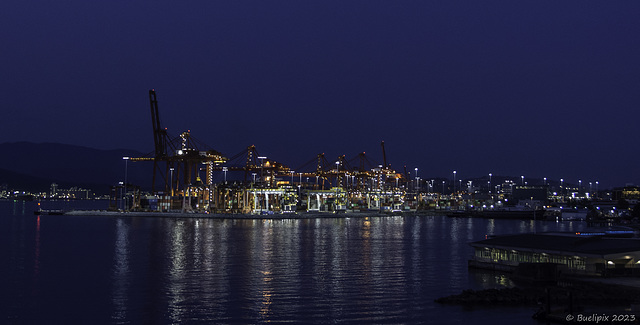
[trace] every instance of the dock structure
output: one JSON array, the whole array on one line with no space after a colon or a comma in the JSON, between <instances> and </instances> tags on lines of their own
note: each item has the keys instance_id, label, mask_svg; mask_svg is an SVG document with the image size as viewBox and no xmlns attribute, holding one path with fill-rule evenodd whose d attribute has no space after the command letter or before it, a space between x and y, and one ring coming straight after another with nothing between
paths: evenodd
<instances>
[{"instance_id":1,"label":"dock structure","mask_svg":"<svg viewBox=\"0 0 640 325\"><path fill-rule=\"evenodd\" d=\"M187 130L176 137L171 137L166 129L161 125L156 90L150 90L149 95L155 150L144 157L127 157L131 162L144 161L153 162L152 195L143 199L139 197L129 199L141 204L119 204L115 199L113 207L126 207L147 211L262 214L267 213L286 213L299 211L330 212L363 211L395 211L409 209L407 194L411 185L406 174L397 172L387 164L383 141L381 145L384 159L383 165L371 163L365 153L361 152L351 159L347 159L345 155L339 156L335 162L330 162L322 152L296 172L281 162L260 155L253 144L230 158L198 141ZM223 173L224 181L215 183L214 178ZM120 190L128 192L131 185L124 184ZM127 195L122 193L114 197L125 200Z\"/></svg>"},{"instance_id":2,"label":"dock structure","mask_svg":"<svg viewBox=\"0 0 640 325\"><path fill-rule=\"evenodd\" d=\"M524 267L540 269L535 265L554 265L554 270L563 274L601 276L640 274L640 240L631 238L613 238L602 236L583 236L579 234L543 234L523 234L498 236L475 242L469 244L474 248L474 255L469 261L469 266L473 267L507 271L515 271Z\"/></svg>"}]
</instances>

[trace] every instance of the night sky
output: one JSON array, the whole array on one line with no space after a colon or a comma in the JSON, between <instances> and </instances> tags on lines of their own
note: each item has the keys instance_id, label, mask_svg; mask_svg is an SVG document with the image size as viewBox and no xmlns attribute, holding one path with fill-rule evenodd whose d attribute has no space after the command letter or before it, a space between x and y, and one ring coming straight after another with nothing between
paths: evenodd
<instances>
[{"instance_id":1,"label":"night sky","mask_svg":"<svg viewBox=\"0 0 640 325\"><path fill-rule=\"evenodd\" d=\"M231 157L252 143L261 154L296 168L323 152L332 161L339 155L355 156L364 150L374 161L383 162L379 141L385 140L388 159L396 169L418 167L421 178L450 177L455 169L459 179L487 175L510 175L588 183L598 180L602 188L640 182L638 125L640 120L640 1L211 1L43 1L5 0L0 3L0 42L0 104L3 114L0 124L0 142L55 142L107 149L123 148L149 152L154 149L147 90L156 89L162 122L174 136L189 129L195 138Z\"/></svg>"}]
</instances>

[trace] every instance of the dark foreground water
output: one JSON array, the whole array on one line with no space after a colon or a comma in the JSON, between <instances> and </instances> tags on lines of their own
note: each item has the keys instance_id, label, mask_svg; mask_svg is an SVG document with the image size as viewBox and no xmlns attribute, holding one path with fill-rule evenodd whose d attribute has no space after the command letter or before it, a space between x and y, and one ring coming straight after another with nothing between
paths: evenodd
<instances>
[{"instance_id":1,"label":"dark foreground water","mask_svg":"<svg viewBox=\"0 0 640 325\"><path fill-rule=\"evenodd\" d=\"M1 284L0 323L17 324L27 323L46 324L80 323L147 324L185 323L225 324L280 323L375 323L486 324L507 323L538 324L530 318L535 310L530 307L475 307L447 306L434 303L434 299L470 288L477 289L514 285L503 275L466 269L472 251L467 242L484 239L485 235L533 231L533 221L451 218L436 216L404 216L294 220L233 220L91 217L34 215L35 202L1 201L0 206ZM585 228L582 223L537 221L537 231L576 231ZM107 202L46 202L48 208L75 206L81 208L104 208Z\"/></svg>"}]
</instances>

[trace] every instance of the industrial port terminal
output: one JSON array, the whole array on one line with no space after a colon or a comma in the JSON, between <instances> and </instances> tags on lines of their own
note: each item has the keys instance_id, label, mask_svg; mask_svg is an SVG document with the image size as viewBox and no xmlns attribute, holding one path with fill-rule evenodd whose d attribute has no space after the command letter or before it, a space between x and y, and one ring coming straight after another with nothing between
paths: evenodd
<instances>
[{"instance_id":1,"label":"industrial port terminal","mask_svg":"<svg viewBox=\"0 0 640 325\"><path fill-rule=\"evenodd\" d=\"M257 148L252 145L230 158L198 141L187 131L175 137L170 136L161 123L155 90L150 90L149 95L154 143L154 151L142 157L122 157L131 162L148 162L152 167L151 195L143 194L139 187L125 182L113 187L109 209L114 211L172 213L242 214L247 215L302 213L384 212L394 212L415 210L420 194L406 170L400 172L391 168L387 161L383 140L381 144L383 164L372 163L363 151L349 160L345 155L329 161L322 152L297 170L275 160L259 155ZM224 173L224 180L216 183L213 176Z\"/></svg>"}]
</instances>

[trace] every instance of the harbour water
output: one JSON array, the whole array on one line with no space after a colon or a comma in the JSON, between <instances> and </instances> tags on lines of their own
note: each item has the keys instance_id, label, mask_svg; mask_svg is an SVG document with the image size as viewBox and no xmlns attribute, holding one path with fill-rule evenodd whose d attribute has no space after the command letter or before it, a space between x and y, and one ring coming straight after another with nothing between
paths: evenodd
<instances>
[{"instance_id":1,"label":"harbour water","mask_svg":"<svg viewBox=\"0 0 640 325\"><path fill-rule=\"evenodd\" d=\"M405 216L269 220L144 218L85 216L34 215L36 202L2 201L0 205L0 235L3 289L0 304L1 323L13 324L74 323L109 324L132 324L199 323L208 324L299 323L486 324L505 323L538 324L530 318L536 308L507 306L475 307L439 305L433 299L470 289L497 288L514 285L505 275L467 269L467 262L472 252L468 242L483 239L488 235L539 231L582 231L586 226L580 222L448 218L444 216ZM46 202L46 208L104 208L105 202L78 201L70 202Z\"/></svg>"}]
</instances>

